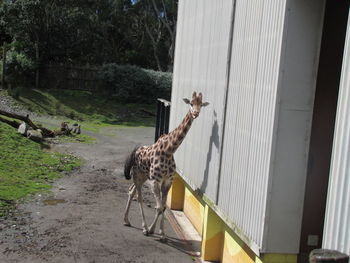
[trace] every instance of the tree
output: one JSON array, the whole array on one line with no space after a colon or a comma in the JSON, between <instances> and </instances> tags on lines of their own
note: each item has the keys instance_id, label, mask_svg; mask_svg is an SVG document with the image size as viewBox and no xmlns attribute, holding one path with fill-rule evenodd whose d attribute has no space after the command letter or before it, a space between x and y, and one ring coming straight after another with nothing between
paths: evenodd
<instances>
[{"instance_id":1,"label":"tree","mask_svg":"<svg viewBox=\"0 0 350 263\"><path fill-rule=\"evenodd\" d=\"M39 64L53 63L98 64L106 63L131 64L147 68L162 70L169 69L173 62L176 25L176 18L177 0L6 0L0 7L0 37L9 36L9 42L12 42L12 48L19 52L24 54Z\"/></svg>"},{"instance_id":2,"label":"tree","mask_svg":"<svg viewBox=\"0 0 350 263\"><path fill-rule=\"evenodd\" d=\"M177 15L178 0L157 0L151 0L154 9L157 17L162 23L166 29L170 37L170 44L168 53L171 60L170 59L170 64L173 65L174 60L175 42Z\"/></svg>"}]
</instances>

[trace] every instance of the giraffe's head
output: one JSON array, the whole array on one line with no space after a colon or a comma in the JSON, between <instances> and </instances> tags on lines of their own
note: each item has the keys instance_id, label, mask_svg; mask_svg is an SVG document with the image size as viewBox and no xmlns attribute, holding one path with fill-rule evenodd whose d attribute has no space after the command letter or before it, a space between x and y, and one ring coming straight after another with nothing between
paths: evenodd
<instances>
[{"instance_id":1,"label":"giraffe's head","mask_svg":"<svg viewBox=\"0 0 350 263\"><path fill-rule=\"evenodd\" d=\"M192 100L190 100L186 98L183 99L185 103L190 105L191 106L190 110L192 118L194 119L198 117L201 109L201 107L204 107L210 104L207 102L202 103L202 93L198 93L198 96L196 92L193 92L192 96Z\"/></svg>"}]
</instances>

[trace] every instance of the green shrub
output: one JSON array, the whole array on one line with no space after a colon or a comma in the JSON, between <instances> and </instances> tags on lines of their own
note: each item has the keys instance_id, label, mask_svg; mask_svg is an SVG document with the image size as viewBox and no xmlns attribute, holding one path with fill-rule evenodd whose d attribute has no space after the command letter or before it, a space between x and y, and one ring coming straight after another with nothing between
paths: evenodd
<instances>
[{"instance_id":1,"label":"green shrub","mask_svg":"<svg viewBox=\"0 0 350 263\"><path fill-rule=\"evenodd\" d=\"M5 76L7 82L16 87L19 86L29 86L33 85L34 76L34 72L35 66L33 61L28 57L25 54L16 52L17 51L10 50L7 54L6 59Z\"/></svg>"},{"instance_id":2,"label":"green shrub","mask_svg":"<svg viewBox=\"0 0 350 263\"><path fill-rule=\"evenodd\" d=\"M16 99L19 99L21 92L21 88L19 87L10 87L7 91L8 95Z\"/></svg>"},{"instance_id":3,"label":"green shrub","mask_svg":"<svg viewBox=\"0 0 350 263\"><path fill-rule=\"evenodd\" d=\"M54 104L56 113L58 115L62 113L63 111L63 105L60 101L56 101Z\"/></svg>"},{"instance_id":4,"label":"green shrub","mask_svg":"<svg viewBox=\"0 0 350 263\"><path fill-rule=\"evenodd\" d=\"M70 111L68 115L69 118L73 120L76 119L76 115L74 111Z\"/></svg>"},{"instance_id":5,"label":"green shrub","mask_svg":"<svg viewBox=\"0 0 350 263\"><path fill-rule=\"evenodd\" d=\"M159 72L156 71L143 69L135 66L123 65L119 65L112 63L110 64L106 64L98 71L98 77L102 82L102 91L106 93L110 96L112 96L121 101L126 102L154 103L157 98L162 98L169 99L171 93L172 75L171 73Z\"/></svg>"}]
</instances>

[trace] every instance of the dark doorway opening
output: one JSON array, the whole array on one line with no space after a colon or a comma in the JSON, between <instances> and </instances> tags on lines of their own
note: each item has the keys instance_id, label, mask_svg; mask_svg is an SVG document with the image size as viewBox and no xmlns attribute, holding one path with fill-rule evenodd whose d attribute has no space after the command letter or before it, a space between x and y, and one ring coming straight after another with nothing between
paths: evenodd
<instances>
[{"instance_id":1,"label":"dark doorway opening","mask_svg":"<svg viewBox=\"0 0 350 263\"><path fill-rule=\"evenodd\" d=\"M305 195L301 234L299 263L308 263L308 255L311 250L321 247L322 241L326 202L333 141L333 135L336 115L338 96L342 65L345 40L350 0L327 0L326 4L323 29L315 97L312 125Z\"/></svg>"}]
</instances>

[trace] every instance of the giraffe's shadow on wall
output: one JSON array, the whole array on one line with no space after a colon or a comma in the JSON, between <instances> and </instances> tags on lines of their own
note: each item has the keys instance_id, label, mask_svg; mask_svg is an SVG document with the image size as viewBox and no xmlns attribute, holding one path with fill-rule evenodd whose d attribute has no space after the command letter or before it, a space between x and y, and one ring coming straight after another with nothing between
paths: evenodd
<instances>
[{"instance_id":1,"label":"giraffe's shadow on wall","mask_svg":"<svg viewBox=\"0 0 350 263\"><path fill-rule=\"evenodd\" d=\"M217 115L216 111L213 111L214 117L214 122L212 126L210 139L209 140L209 148L206 159L206 166L204 171L203 180L201 184L200 189L202 193L206 190L208 183L210 164L212 160L212 155L214 146L217 151L218 151L220 147L220 143L219 128L217 119Z\"/></svg>"}]
</instances>

